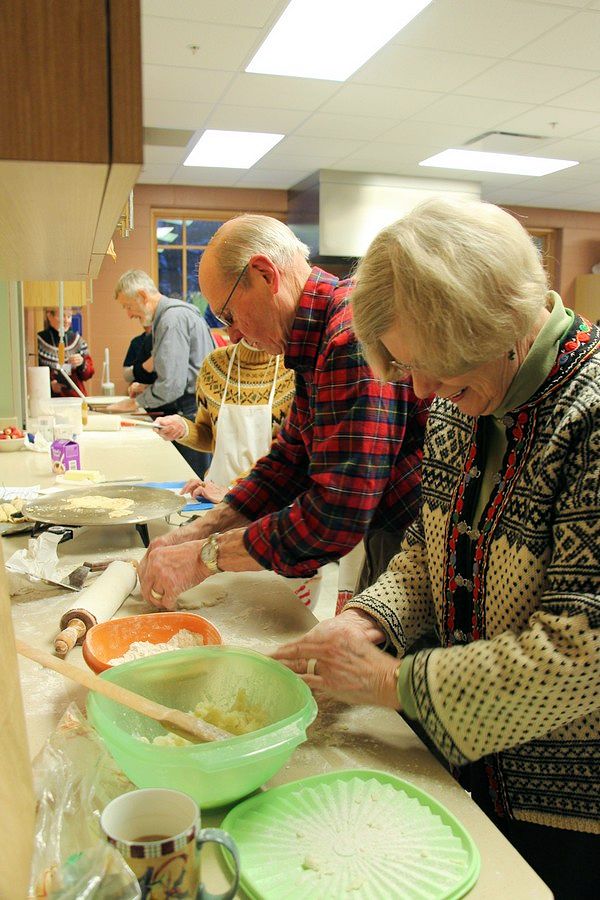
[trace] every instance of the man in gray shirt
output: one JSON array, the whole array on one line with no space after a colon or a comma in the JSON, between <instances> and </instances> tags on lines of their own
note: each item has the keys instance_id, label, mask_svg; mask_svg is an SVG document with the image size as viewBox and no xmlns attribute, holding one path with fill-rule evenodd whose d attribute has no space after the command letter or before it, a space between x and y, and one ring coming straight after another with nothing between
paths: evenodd
<instances>
[{"instance_id":1,"label":"man in gray shirt","mask_svg":"<svg viewBox=\"0 0 600 900\"><path fill-rule=\"evenodd\" d=\"M166 410L194 419L197 408L195 389L197 374L205 357L215 348L208 325L193 305L161 295L151 278L143 270L130 270L122 275L115 288L115 297L130 318L138 318L144 326L152 325L153 349L153 366L157 377L152 384L145 385L134 382L129 391L139 405L152 414L154 410L164 415ZM210 455L176 444L178 450L198 475L202 478L210 462Z\"/></svg>"}]
</instances>

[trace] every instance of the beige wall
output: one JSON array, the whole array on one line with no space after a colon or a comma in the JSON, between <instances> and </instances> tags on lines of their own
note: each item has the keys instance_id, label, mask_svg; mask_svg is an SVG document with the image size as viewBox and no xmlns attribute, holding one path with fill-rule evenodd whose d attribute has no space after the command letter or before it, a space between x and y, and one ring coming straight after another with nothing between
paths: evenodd
<instances>
[{"instance_id":1,"label":"beige wall","mask_svg":"<svg viewBox=\"0 0 600 900\"><path fill-rule=\"evenodd\" d=\"M132 268L140 268L152 274L151 209L175 209L221 211L228 214L247 211L271 213L285 217L287 210L287 192L278 190L260 190L151 185L138 185L134 190L134 228L128 238L115 237L114 243L118 261L106 256L99 275L94 284L94 302L84 311L85 333L95 365L96 372L89 389L90 393L99 395L104 347L110 348L111 379L115 384L117 394L126 393L126 386L121 374L122 362L131 339L142 330L139 322L129 319L113 299L115 283L123 272Z\"/></svg>"},{"instance_id":2,"label":"beige wall","mask_svg":"<svg viewBox=\"0 0 600 900\"><path fill-rule=\"evenodd\" d=\"M521 207L506 207L508 211L516 215L527 228L552 228L560 230L558 255L559 269L559 282L557 288L567 306L574 307L575 301L575 278L579 275L590 273L592 265L600 261L600 213Z\"/></svg>"}]
</instances>

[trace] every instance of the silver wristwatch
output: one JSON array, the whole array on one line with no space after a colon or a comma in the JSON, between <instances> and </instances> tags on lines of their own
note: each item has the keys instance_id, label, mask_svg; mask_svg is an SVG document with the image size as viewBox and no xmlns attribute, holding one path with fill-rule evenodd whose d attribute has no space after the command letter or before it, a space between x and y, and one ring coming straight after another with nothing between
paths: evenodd
<instances>
[{"instance_id":1,"label":"silver wristwatch","mask_svg":"<svg viewBox=\"0 0 600 900\"><path fill-rule=\"evenodd\" d=\"M214 575L225 571L218 566L218 558L219 548L217 539L220 533L213 533L204 544L200 552L201 559L212 575Z\"/></svg>"}]
</instances>

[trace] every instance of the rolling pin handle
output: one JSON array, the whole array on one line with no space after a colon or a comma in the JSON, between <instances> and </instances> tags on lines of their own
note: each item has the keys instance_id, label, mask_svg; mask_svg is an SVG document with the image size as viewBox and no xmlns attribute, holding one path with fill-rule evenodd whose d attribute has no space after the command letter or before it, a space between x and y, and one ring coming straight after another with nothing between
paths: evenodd
<instances>
[{"instance_id":1,"label":"rolling pin handle","mask_svg":"<svg viewBox=\"0 0 600 900\"><path fill-rule=\"evenodd\" d=\"M87 631L88 627L85 622L77 618L70 619L69 626L59 633L55 641L55 649L56 655L63 659L79 640L83 638Z\"/></svg>"}]
</instances>

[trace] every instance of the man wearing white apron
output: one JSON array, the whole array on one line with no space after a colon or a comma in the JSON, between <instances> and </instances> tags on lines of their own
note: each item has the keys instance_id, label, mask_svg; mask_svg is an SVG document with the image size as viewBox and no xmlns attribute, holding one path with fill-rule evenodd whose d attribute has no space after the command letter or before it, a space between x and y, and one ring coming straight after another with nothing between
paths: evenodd
<instances>
[{"instance_id":1,"label":"man wearing white apron","mask_svg":"<svg viewBox=\"0 0 600 900\"><path fill-rule=\"evenodd\" d=\"M193 478L183 487L182 492L220 502L233 483L250 470L256 461L269 452L273 437L273 404L281 363L280 356L273 356L273 375L267 403L244 404L242 394L242 372L239 349L241 345L246 353L265 355L243 339L232 348L218 414L212 461L204 479ZM309 609L314 609L320 589L321 572L310 578L285 578L285 583ZM157 419L157 424L162 425L160 436L169 441L186 438L189 432L187 420L179 416L169 416ZM231 379L234 363L237 363L237 390Z\"/></svg>"}]
</instances>

